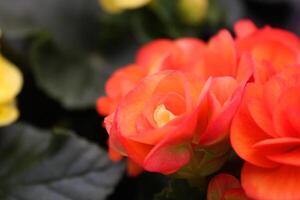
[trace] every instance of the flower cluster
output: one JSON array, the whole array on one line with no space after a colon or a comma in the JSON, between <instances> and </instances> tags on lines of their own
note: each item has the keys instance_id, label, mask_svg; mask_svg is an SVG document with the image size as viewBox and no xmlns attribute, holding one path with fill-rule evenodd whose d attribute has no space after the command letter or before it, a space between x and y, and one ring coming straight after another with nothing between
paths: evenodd
<instances>
[{"instance_id":1,"label":"flower cluster","mask_svg":"<svg viewBox=\"0 0 300 200\"><path fill-rule=\"evenodd\" d=\"M128 157L135 166L130 168L138 171L142 168L148 171L169 174L175 173L182 177L206 176L219 170L227 159L231 146L246 163L241 172L241 184L247 196L256 199L300 199L300 193L296 186L300 176L299 158L300 124L300 69L298 65L300 61L300 42L298 37L291 33L283 30L269 27L257 28L251 21L243 20L234 25L236 39L226 30L222 30L214 36L207 42L194 38L185 38L174 40L162 39L154 41L142 47L137 54L135 62L116 71L108 81L106 85L107 96L98 98L97 107L99 113L106 116L104 124L109 134L110 156L116 160L124 156Z\"/></svg>"},{"instance_id":2,"label":"flower cluster","mask_svg":"<svg viewBox=\"0 0 300 200\"><path fill-rule=\"evenodd\" d=\"M3 126L7 125L11 123L17 119L19 115L19 113L16 107L15 97L17 96L21 89L23 81L21 73L14 65L7 60L0 54L0 127Z\"/></svg>"}]
</instances>

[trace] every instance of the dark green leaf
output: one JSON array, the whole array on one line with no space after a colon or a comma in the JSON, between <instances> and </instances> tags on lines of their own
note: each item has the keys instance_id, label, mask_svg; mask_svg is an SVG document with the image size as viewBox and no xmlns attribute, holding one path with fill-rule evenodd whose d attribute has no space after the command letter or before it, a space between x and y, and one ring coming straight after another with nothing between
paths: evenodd
<instances>
[{"instance_id":1,"label":"dark green leaf","mask_svg":"<svg viewBox=\"0 0 300 200\"><path fill-rule=\"evenodd\" d=\"M103 92L104 84L107 78L113 69L109 68L107 63L97 54L81 55L68 54L59 50L51 41L50 37L44 36L37 40L32 49L31 56L32 65L34 74L39 87L41 87L48 94L52 97L61 102L64 107L69 108L79 108L94 107L96 100Z\"/></svg>"},{"instance_id":2,"label":"dark green leaf","mask_svg":"<svg viewBox=\"0 0 300 200\"><path fill-rule=\"evenodd\" d=\"M107 157L104 151L82 139L67 131L61 131L55 134L48 131L43 131L24 124L18 124L1 130L0 131L0 199L31 200L101 200L106 198L112 191L122 175L124 165L112 164Z\"/></svg>"}]
</instances>

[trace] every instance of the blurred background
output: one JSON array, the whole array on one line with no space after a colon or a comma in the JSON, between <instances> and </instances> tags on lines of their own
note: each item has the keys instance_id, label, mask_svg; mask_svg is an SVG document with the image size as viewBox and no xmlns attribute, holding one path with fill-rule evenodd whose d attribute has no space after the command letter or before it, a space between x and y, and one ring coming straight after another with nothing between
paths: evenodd
<instances>
[{"instance_id":1,"label":"blurred background","mask_svg":"<svg viewBox=\"0 0 300 200\"><path fill-rule=\"evenodd\" d=\"M142 45L157 38L197 37L206 40L223 27L232 31L233 25L237 20L247 18L252 20L260 27L266 25L287 29L299 35L300 31L300 0L139 0L17 0L0 0L0 27L2 34L0 41L1 53L22 71L24 79L23 89L18 98L18 106L20 110L20 121L12 126L0 129L3 133L0 138L0 199L24 199L29 200L72 199L107 199L111 200L130 199L135 200L154 199L204 199L202 195L189 192L191 197L183 197L172 193L172 187L179 187L177 181L169 183L166 178L156 174L144 173L137 177L128 177L123 162L115 164L109 161L106 155L106 147L107 134L102 125L103 118L95 110L96 99L104 93L104 84L113 71L127 64L134 62L136 50ZM75 175L70 172L73 165ZM186 190L181 184L180 190Z\"/></svg>"}]
</instances>

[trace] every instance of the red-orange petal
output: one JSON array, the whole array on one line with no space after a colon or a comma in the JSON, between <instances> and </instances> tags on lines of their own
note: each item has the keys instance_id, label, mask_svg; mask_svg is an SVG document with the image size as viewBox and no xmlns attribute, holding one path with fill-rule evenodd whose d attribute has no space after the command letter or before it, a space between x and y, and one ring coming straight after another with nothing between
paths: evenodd
<instances>
[{"instance_id":1,"label":"red-orange petal","mask_svg":"<svg viewBox=\"0 0 300 200\"><path fill-rule=\"evenodd\" d=\"M143 168L139 165L130 159L128 159L127 162L127 172L130 177L135 177L139 175L143 172Z\"/></svg>"},{"instance_id":2,"label":"red-orange petal","mask_svg":"<svg viewBox=\"0 0 300 200\"><path fill-rule=\"evenodd\" d=\"M300 45L300 41L298 36L295 34L291 32L281 29L275 28L271 28L267 26L268 27L264 27L257 35L258 39L261 41L268 39L268 40L279 41L291 49L296 52L299 52Z\"/></svg>"},{"instance_id":3,"label":"red-orange petal","mask_svg":"<svg viewBox=\"0 0 300 200\"><path fill-rule=\"evenodd\" d=\"M251 199L247 197L243 189L239 188L237 189L231 189L225 192L222 199L220 200L249 200Z\"/></svg>"},{"instance_id":4,"label":"red-orange petal","mask_svg":"<svg viewBox=\"0 0 300 200\"><path fill-rule=\"evenodd\" d=\"M109 158L114 161L120 161L123 157L120 153L113 149L114 148L109 147L108 152Z\"/></svg>"},{"instance_id":5,"label":"red-orange petal","mask_svg":"<svg viewBox=\"0 0 300 200\"><path fill-rule=\"evenodd\" d=\"M267 40L256 44L251 50L252 53L256 60L263 61L270 61L275 67L277 71L281 70L285 67L297 63L298 56L298 52L296 52L291 49L284 44L278 41Z\"/></svg>"},{"instance_id":6,"label":"red-orange petal","mask_svg":"<svg viewBox=\"0 0 300 200\"><path fill-rule=\"evenodd\" d=\"M276 163L270 161L263 156L260 151L256 150L253 146L260 141L271 138L271 137L260 128L258 126L253 119L250 114L248 110L248 105L249 99L253 98L253 96L256 96L259 89L256 85L251 83L247 85L245 94L244 95L243 100L240 106L239 110L235 116L231 128L231 132L230 137L232 146L239 156L247 161L262 167L272 167L276 165Z\"/></svg>"},{"instance_id":7,"label":"red-orange petal","mask_svg":"<svg viewBox=\"0 0 300 200\"><path fill-rule=\"evenodd\" d=\"M280 136L287 137L298 137L300 136L300 132L299 125L298 123L300 122L299 118L300 106L300 96L299 92L300 88L300 82L299 80L299 85L298 87L286 88L279 100L277 106L274 108L273 119L275 129ZM293 118L296 117L296 119Z\"/></svg>"},{"instance_id":8,"label":"red-orange petal","mask_svg":"<svg viewBox=\"0 0 300 200\"><path fill-rule=\"evenodd\" d=\"M144 80L139 83L137 87L130 91L120 103L116 112L116 122L119 130L123 136L130 135L136 135L137 131L136 122L139 116L142 112L146 104L147 100L151 97L159 82L167 76L173 72L166 71L161 73L146 77Z\"/></svg>"},{"instance_id":9,"label":"red-orange petal","mask_svg":"<svg viewBox=\"0 0 300 200\"><path fill-rule=\"evenodd\" d=\"M192 155L192 150L189 144L180 144L176 145L160 146L158 147L153 149L146 158L143 167L148 171L154 172L158 172L164 174L170 174L175 172L183 166L187 164L189 162Z\"/></svg>"},{"instance_id":10,"label":"red-orange petal","mask_svg":"<svg viewBox=\"0 0 300 200\"><path fill-rule=\"evenodd\" d=\"M240 38L239 37L236 41L237 49L242 52L251 50L254 47L258 44L268 41L278 42L287 47L296 53L299 52L300 44L299 38L294 34L290 32L280 29L273 28L267 27L263 27L265 28L258 29L254 32L246 37Z\"/></svg>"},{"instance_id":11,"label":"red-orange petal","mask_svg":"<svg viewBox=\"0 0 300 200\"><path fill-rule=\"evenodd\" d=\"M279 167L273 168L263 168L259 167L246 163L243 168L241 174L241 180L242 186L246 193L250 198L261 200L299 200L300 198L299 182L300 178L300 167L294 167L283 165Z\"/></svg>"},{"instance_id":12,"label":"red-orange petal","mask_svg":"<svg viewBox=\"0 0 300 200\"><path fill-rule=\"evenodd\" d=\"M248 108L253 119L256 123L262 130L268 134L273 137L276 137L276 134L273 127L272 115L271 114L266 107L262 98L262 93L259 97L251 99L248 103Z\"/></svg>"},{"instance_id":13,"label":"red-orange petal","mask_svg":"<svg viewBox=\"0 0 300 200\"><path fill-rule=\"evenodd\" d=\"M143 167L149 171L158 172L165 174L173 173L183 166L188 163L192 155L192 150L190 144L194 135L197 124L197 120L198 114L197 110L190 114L186 116L185 120L177 126L173 127L173 131L169 132L169 134L152 149L145 159Z\"/></svg>"},{"instance_id":14,"label":"red-orange petal","mask_svg":"<svg viewBox=\"0 0 300 200\"><path fill-rule=\"evenodd\" d=\"M248 36L255 32L257 29L256 25L250 20L245 19L243 20L239 20L236 24L235 22L234 28L235 34L236 34L238 38L243 38Z\"/></svg>"},{"instance_id":15,"label":"red-orange petal","mask_svg":"<svg viewBox=\"0 0 300 200\"><path fill-rule=\"evenodd\" d=\"M176 66L179 67L178 70L189 72L201 77L201 75L198 68L199 62L203 57L203 53L206 47L206 44L201 40L194 38L180 38L182 39L178 39L174 42L181 50L181 57L182 61L181 66Z\"/></svg>"},{"instance_id":16,"label":"red-orange petal","mask_svg":"<svg viewBox=\"0 0 300 200\"><path fill-rule=\"evenodd\" d=\"M162 66L162 64L167 57L173 54L178 55L180 55L180 49L175 45L173 41L166 39L160 39L149 43L142 47L137 54L136 61L137 64L151 73L158 72ZM177 56L173 57L176 58Z\"/></svg>"},{"instance_id":17,"label":"red-orange petal","mask_svg":"<svg viewBox=\"0 0 300 200\"><path fill-rule=\"evenodd\" d=\"M112 113L116 107L115 102L114 102L108 97L102 97L98 98L98 99L96 103L96 108L99 114L105 116L106 116Z\"/></svg>"},{"instance_id":18,"label":"red-orange petal","mask_svg":"<svg viewBox=\"0 0 300 200\"><path fill-rule=\"evenodd\" d=\"M255 67L254 61L252 57L249 53L244 53L241 57L239 62L237 71L235 77L238 83L244 84L248 82L253 76L254 75Z\"/></svg>"},{"instance_id":19,"label":"red-orange petal","mask_svg":"<svg viewBox=\"0 0 300 200\"><path fill-rule=\"evenodd\" d=\"M279 163L282 164L293 166L300 167L300 150L299 145L297 148L285 153L283 153L272 155L268 155L267 158L271 160Z\"/></svg>"},{"instance_id":20,"label":"red-orange petal","mask_svg":"<svg viewBox=\"0 0 300 200\"><path fill-rule=\"evenodd\" d=\"M263 94L264 104L270 113L273 113L274 111L274 107L275 109L278 104L278 100L281 95L282 89L284 85L283 80L276 76L277 77L273 77L265 84L264 85L263 90Z\"/></svg>"},{"instance_id":21,"label":"red-orange petal","mask_svg":"<svg viewBox=\"0 0 300 200\"><path fill-rule=\"evenodd\" d=\"M118 99L126 95L135 85L139 81L146 76L146 71L140 68L141 67L134 64L132 64L121 68L115 71L106 83L105 88L107 94L109 98L120 100Z\"/></svg>"},{"instance_id":22,"label":"red-orange petal","mask_svg":"<svg viewBox=\"0 0 300 200\"><path fill-rule=\"evenodd\" d=\"M173 114L178 116L185 113L186 109L185 101L184 97L183 97L178 94L174 92L167 92L166 94L153 96L150 98L145 106L142 114L139 118L143 118L148 121L143 123L148 123L152 128L152 129L157 127L157 125L154 119L154 113L158 106L162 105L163 104L166 108L168 110L173 113ZM144 130L140 129L139 132L146 130L144 128Z\"/></svg>"},{"instance_id":23,"label":"red-orange petal","mask_svg":"<svg viewBox=\"0 0 300 200\"><path fill-rule=\"evenodd\" d=\"M283 137L279 138L275 138L271 139L263 140L257 143L252 147L259 151L263 154L266 158L279 164L285 164L295 166L300 166L299 158L300 154L299 153L300 139L298 138L292 138Z\"/></svg>"},{"instance_id":24,"label":"red-orange petal","mask_svg":"<svg viewBox=\"0 0 300 200\"><path fill-rule=\"evenodd\" d=\"M217 67L227 68L229 73L225 75L232 75L236 73L237 58L237 54L235 46L234 41L229 31L225 30L221 30L218 34L211 38L208 44L208 48L212 51L219 54L219 55L218 59L222 58L225 62L224 64L223 62L223 66L219 66ZM213 66L208 66L211 67Z\"/></svg>"},{"instance_id":25,"label":"red-orange petal","mask_svg":"<svg viewBox=\"0 0 300 200\"><path fill-rule=\"evenodd\" d=\"M238 85L237 81L233 78L229 76L224 76L226 77L217 77L213 79L212 78L211 92L216 95L218 102L219 100L220 105L224 105L226 103L224 102L230 101L231 98L234 93L238 87Z\"/></svg>"},{"instance_id":26,"label":"red-orange petal","mask_svg":"<svg viewBox=\"0 0 300 200\"><path fill-rule=\"evenodd\" d=\"M138 164L142 166L145 158L151 150L153 147L153 146L137 142L131 140L126 138L123 138L121 135L119 139L121 142L125 149L128 157Z\"/></svg>"},{"instance_id":27,"label":"red-orange petal","mask_svg":"<svg viewBox=\"0 0 300 200\"><path fill-rule=\"evenodd\" d=\"M221 110L209 123L207 128L204 133L200 135L199 144L204 145L210 145L214 144L218 142L227 136L228 136L229 132L230 125L234 115L240 103L244 89L243 86L237 89L237 85L236 81L228 77L224 77L215 79L217 85L219 89L215 91L221 93L222 93L222 85L223 83L223 88L227 88L228 93L223 94L223 104L224 104ZM220 93L219 96L222 96Z\"/></svg>"},{"instance_id":28,"label":"red-orange petal","mask_svg":"<svg viewBox=\"0 0 300 200\"><path fill-rule=\"evenodd\" d=\"M269 61L262 61L256 60L254 61L255 65L254 76L254 80L255 82L264 84L265 83L275 74L276 74L276 70L272 63Z\"/></svg>"},{"instance_id":29,"label":"red-orange petal","mask_svg":"<svg viewBox=\"0 0 300 200\"><path fill-rule=\"evenodd\" d=\"M109 147L109 148L113 149L119 153L123 155L126 155L126 152L123 145L119 139L119 134L117 128L116 123L113 123L115 117L114 113L106 117L104 121L105 127L109 135L108 143Z\"/></svg>"}]
</instances>

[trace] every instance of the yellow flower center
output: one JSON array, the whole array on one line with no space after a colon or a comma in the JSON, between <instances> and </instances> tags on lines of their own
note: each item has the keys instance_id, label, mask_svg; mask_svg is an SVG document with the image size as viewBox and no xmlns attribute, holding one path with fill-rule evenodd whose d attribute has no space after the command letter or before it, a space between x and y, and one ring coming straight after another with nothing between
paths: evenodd
<instances>
[{"instance_id":1,"label":"yellow flower center","mask_svg":"<svg viewBox=\"0 0 300 200\"><path fill-rule=\"evenodd\" d=\"M170 121L174 119L175 117L176 119L176 115L175 115L166 108L164 104L162 104L158 106L157 107L154 112L154 120L159 128L160 127L161 127L168 123Z\"/></svg>"}]
</instances>

